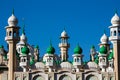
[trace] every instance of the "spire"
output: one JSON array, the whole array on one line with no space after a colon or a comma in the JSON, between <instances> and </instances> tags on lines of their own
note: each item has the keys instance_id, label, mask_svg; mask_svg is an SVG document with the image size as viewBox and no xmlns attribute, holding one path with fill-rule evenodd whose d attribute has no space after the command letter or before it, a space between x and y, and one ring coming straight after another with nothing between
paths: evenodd
<instances>
[{"instance_id":1,"label":"spire","mask_svg":"<svg viewBox=\"0 0 120 80\"><path fill-rule=\"evenodd\" d=\"M50 46L52 46L52 42L50 38Z\"/></svg>"},{"instance_id":2,"label":"spire","mask_svg":"<svg viewBox=\"0 0 120 80\"><path fill-rule=\"evenodd\" d=\"M104 28L104 34L106 34L106 30Z\"/></svg>"},{"instance_id":3,"label":"spire","mask_svg":"<svg viewBox=\"0 0 120 80\"><path fill-rule=\"evenodd\" d=\"M23 17L23 22L22 33L23 34L25 35L25 26L24 19Z\"/></svg>"},{"instance_id":4,"label":"spire","mask_svg":"<svg viewBox=\"0 0 120 80\"><path fill-rule=\"evenodd\" d=\"M115 11L115 14L118 14L117 8Z\"/></svg>"},{"instance_id":5,"label":"spire","mask_svg":"<svg viewBox=\"0 0 120 80\"><path fill-rule=\"evenodd\" d=\"M14 9L13 7L12 14L13 16L14 14Z\"/></svg>"}]
</instances>

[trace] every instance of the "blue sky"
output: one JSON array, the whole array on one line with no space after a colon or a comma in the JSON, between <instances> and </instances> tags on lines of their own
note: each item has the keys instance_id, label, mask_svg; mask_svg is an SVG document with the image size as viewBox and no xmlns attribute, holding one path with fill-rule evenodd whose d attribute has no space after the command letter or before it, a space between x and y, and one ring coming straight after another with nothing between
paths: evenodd
<instances>
[{"instance_id":1,"label":"blue sky","mask_svg":"<svg viewBox=\"0 0 120 80\"><path fill-rule=\"evenodd\" d=\"M92 45L95 45L96 49L99 50L99 46L98 45L100 42L100 37L103 35L104 31L105 28L106 32L106 33L109 37L109 28L107 28L111 25L110 21L116 10L117 9L119 15L120 13L120 8L119 6L120 0L0 0L0 44L6 46L6 42L4 41L5 33L5 26L8 25L7 22L8 17L11 16L12 11L13 7L15 11L15 16L18 18L19 22L19 24L18 25L22 27L23 23L22 19L24 18L25 25L25 29L26 35L28 39L28 43L32 45L39 45L40 49L40 56L41 56L46 52L46 48L49 46L50 40L51 38L52 42L52 45L55 47L57 55L58 54L60 54L58 46L58 44L60 41L59 39L60 35L64 28L64 26L67 32L70 37L69 42L71 46L70 45L69 53L70 61L72 58L73 50L76 46L78 42L79 43L83 50L84 58L84 60L88 60L89 58L90 49Z\"/></svg>"}]
</instances>

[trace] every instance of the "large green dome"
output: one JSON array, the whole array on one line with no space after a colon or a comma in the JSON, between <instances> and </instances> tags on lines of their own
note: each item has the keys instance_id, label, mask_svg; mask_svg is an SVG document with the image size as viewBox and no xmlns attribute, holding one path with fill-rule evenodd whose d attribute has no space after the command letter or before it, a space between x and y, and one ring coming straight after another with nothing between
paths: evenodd
<instances>
[{"instance_id":1,"label":"large green dome","mask_svg":"<svg viewBox=\"0 0 120 80\"><path fill-rule=\"evenodd\" d=\"M49 54L54 54L55 51L54 46L53 48L51 44L47 49L46 53L47 52Z\"/></svg>"},{"instance_id":2,"label":"large green dome","mask_svg":"<svg viewBox=\"0 0 120 80\"><path fill-rule=\"evenodd\" d=\"M81 54L82 53L82 49L78 44L74 49L74 54Z\"/></svg>"},{"instance_id":3,"label":"large green dome","mask_svg":"<svg viewBox=\"0 0 120 80\"><path fill-rule=\"evenodd\" d=\"M29 52L29 48L26 46L24 46L21 51L23 55L24 54L28 54Z\"/></svg>"},{"instance_id":4,"label":"large green dome","mask_svg":"<svg viewBox=\"0 0 120 80\"><path fill-rule=\"evenodd\" d=\"M106 54L107 52L107 48L103 46L102 46L99 51L101 54Z\"/></svg>"}]
</instances>

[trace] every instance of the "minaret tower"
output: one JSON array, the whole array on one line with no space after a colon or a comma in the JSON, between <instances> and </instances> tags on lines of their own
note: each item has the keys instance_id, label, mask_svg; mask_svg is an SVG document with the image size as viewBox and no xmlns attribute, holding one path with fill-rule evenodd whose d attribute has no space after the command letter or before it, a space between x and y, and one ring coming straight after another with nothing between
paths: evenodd
<instances>
[{"instance_id":1,"label":"minaret tower","mask_svg":"<svg viewBox=\"0 0 120 80\"><path fill-rule=\"evenodd\" d=\"M108 28L110 28L110 35L109 40L112 42L113 46L114 60L114 65L115 77L116 79L114 80L120 80L120 74L119 76L120 68L120 63L119 65L120 61L120 48L119 50L120 46L120 19L117 13L114 13L116 14L112 17L111 22L112 25Z\"/></svg>"},{"instance_id":2,"label":"minaret tower","mask_svg":"<svg viewBox=\"0 0 120 80\"><path fill-rule=\"evenodd\" d=\"M14 15L14 10L12 14L8 19L8 26L4 27L6 28L6 35L5 39L7 42L9 47L7 48L9 48L8 55L8 79L10 80L14 80L14 71L15 71L17 67L16 62L16 44L19 40L19 27L16 25L18 24L18 20Z\"/></svg>"},{"instance_id":3,"label":"minaret tower","mask_svg":"<svg viewBox=\"0 0 120 80\"><path fill-rule=\"evenodd\" d=\"M94 46L92 46L90 50L90 54L92 62L93 61L96 61L94 59L97 52L96 51Z\"/></svg>"},{"instance_id":4,"label":"minaret tower","mask_svg":"<svg viewBox=\"0 0 120 80\"><path fill-rule=\"evenodd\" d=\"M59 42L60 51L61 53L60 58L61 56L61 61L67 61L68 57L68 49L70 46L70 44L68 42L69 37L64 29L62 33L61 34L61 38L60 36L61 42L60 44Z\"/></svg>"}]
</instances>

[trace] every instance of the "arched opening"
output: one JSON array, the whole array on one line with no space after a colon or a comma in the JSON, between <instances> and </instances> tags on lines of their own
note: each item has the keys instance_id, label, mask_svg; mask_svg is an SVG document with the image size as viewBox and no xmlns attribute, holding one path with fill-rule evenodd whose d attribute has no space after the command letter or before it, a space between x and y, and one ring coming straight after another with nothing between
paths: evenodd
<instances>
[{"instance_id":1,"label":"arched opening","mask_svg":"<svg viewBox=\"0 0 120 80\"><path fill-rule=\"evenodd\" d=\"M59 79L60 80L72 80L70 76L66 75L62 75Z\"/></svg>"},{"instance_id":2,"label":"arched opening","mask_svg":"<svg viewBox=\"0 0 120 80\"><path fill-rule=\"evenodd\" d=\"M16 37L16 32L14 30L13 35L13 37Z\"/></svg>"},{"instance_id":3,"label":"arched opening","mask_svg":"<svg viewBox=\"0 0 120 80\"><path fill-rule=\"evenodd\" d=\"M41 74L40 76L36 76L32 79L35 80L45 80L43 76L42 78Z\"/></svg>"},{"instance_id":4,"label":"arched opening","mask_svg":"<svg viewBox=\"0 0 120 80\"><path fill-rule=\"evenodd\" d=\"M93 75L89 75L86 79L87 80L98 80L98 77L97 77Z\"/></svg>"},{"instance_id":5,"label":"arched opening","mask_svg":"<svg viewBox=\"0 0 120 80\"><path fill-rule=\"evenodd\" d=\"M116 36L116 31L114 31L114 36Z\"/></svg>"},{"instance_id":6,"label":"arched opening","mask_svg":"<svg viewBox=\"0 0 120 80\"><path fill-rule=\"evenodd\" d=\"M12 36L12 32L10 30L9 35L10 36Z\"/></svg>"}]
</instances>

